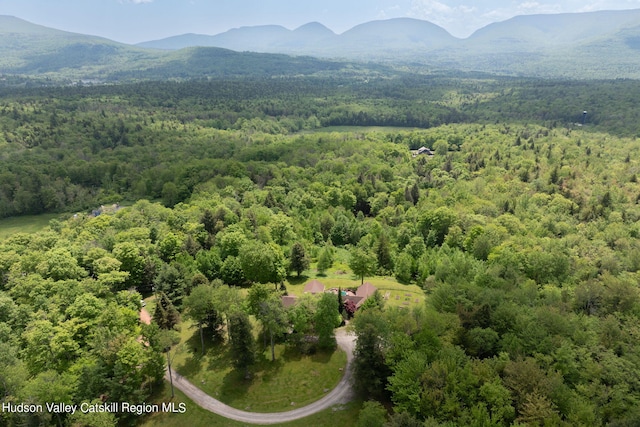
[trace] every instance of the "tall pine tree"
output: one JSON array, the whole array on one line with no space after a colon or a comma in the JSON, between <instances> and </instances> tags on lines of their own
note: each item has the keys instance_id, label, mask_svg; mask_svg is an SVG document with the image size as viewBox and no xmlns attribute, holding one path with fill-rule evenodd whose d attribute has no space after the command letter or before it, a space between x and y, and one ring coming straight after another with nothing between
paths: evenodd
<instances>
[{"instance_id":1,"label":"tall pine tree","mask_svg":"<svg viewBox=\"0 0 640 427\"><path fill-rule=\"evenodd\" d=\"M153 316L153 320L157 323L160 328L165 330L174 329L179 321L179 314L169 298L164 292L160 292Z\"/></svg>"},{"instance_id":2,"label":"tall pine tree","mask_svg":"<svg viewBox=\"0 0 640 427\"><path fill-rule=\"evenodd\" d=\"M393 264L390 247L389 241L385 233L381 233L375 249L378 266L380 273L385 273L393 270Z\"/></svg>"},{"instance_id":3,"label":"tall pine tree","mask_svg":"<svg viewBox=\"0 0 640 427\"><path fill-rule=\"evenodd\" d=\"M248 316L241 312L232 313L229 319L230 327L231 351L232 361L235 368L239 370L244 370L246 380L250 377L249 367L254 363L255 359L254 350L255 346L250 323Z\"/></svg>"},{"instance_id":4,"label":"tall pine tree","mask_svg":"<svg viewBox=\"0 0 640 427\"><path fill-rule=\"evenodd\" d=\"M298 242L295 242L291 249L290 258L290 270L295 271L299 277L303 271L309 268L309 260L306 255L305 250L302 244Z\"/></svg>"}]
</instances>

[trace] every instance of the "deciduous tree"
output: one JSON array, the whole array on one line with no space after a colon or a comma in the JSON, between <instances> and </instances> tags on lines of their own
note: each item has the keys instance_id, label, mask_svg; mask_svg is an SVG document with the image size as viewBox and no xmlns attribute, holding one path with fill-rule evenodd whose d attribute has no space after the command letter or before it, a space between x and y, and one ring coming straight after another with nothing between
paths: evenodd
<instances>
[{"instance_id":1,"label":"deciduous tree","mask_svg":"<svg viewBox=\"0 0 640 427\"><path fill-rule=\"evenodd\" d=\"M201 343L201 354L204 355L204 332L203 334L204 325L207 325L215 331L221 326L222 322L221 316L215 305L214 292L214 287L208 284L198 286L193 289L190 295L185 298L183 306L187 318L191 319L198 325Z\"/></svg>"},{"instance_id":2,"label":"deciduous tree","mask_svg":"<svg viewBox=\"0 0 640 427\"><path fill-rule=\"evenodd\" d=\"M283 280L285 276L284 258L279 248L272 244L263 243L255 241L251 241L242 246L239 255L240 264L245 275L250 281L261 283L273 283L277 284Z\"/></svg>"},{"instance_id":3,"label":"deciduous tree","mask_svg":"<svg viewBox=\"0 0 640 427\"><path fill-rule=\"evenodd\" d=\"M387 416L387 412L383 406L379 403L375 401L370 400L363 403L362 409L360 410L357 422L355 427L384 427L386 418Z\"/></svg>"},{"instance_id":4,"label":"deciduous tree","mask_svg":"<svg viewBox=\"0 0 640 427\"><path fill-rule=\"evenodd\" d=\"M355 275L361 277L361 284L363 284L365 276L372 274L375 270L375 257L366 251L358 247L354 247L350 252L349 266Z\"/></svg>"}]
</instances>

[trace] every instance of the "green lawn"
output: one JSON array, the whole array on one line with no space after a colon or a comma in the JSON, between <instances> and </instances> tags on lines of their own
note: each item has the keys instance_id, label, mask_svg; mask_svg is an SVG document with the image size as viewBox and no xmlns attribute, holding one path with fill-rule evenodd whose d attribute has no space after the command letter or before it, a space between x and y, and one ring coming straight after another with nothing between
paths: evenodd
<instances>
[{"instance_id":1,"label":"green lawn","mask_svg":"<svg viewBox=\"0 0 640 427\"><path fill-rule=\"evenodd\" d=\"M256 412L277 412L304 406L319 399L336 386L342 377L343 369L346 365L346 355L343 351L319 352L313 355L303 356L279 343L276 347L276 360L271 362L269 348L259 353L257 362L252 368L253 377L249 380L244 380L244 374L232 369L227 347L221 343L206 343L206 354L201 357L199 333L185 321L181 325L181 343L175 348L174 368L209 395L233 407L244 410ZM262 348L263 342L257 344Z\"/></svg>"},{"instance_id":2,"label":"green lawn","mask_svg":"<svg viewBox=\"0 0 640 427\"><path fill-rule=\"evenodd\" d=\"M180 391L176 389L174 401L177 408L179 402L183 402L187 405L185 414L157 413L140 419L138 423L139 427L208 427L212 426L221 427L235 427L248 426L248 424L229 420L205 410L196 405ZM361 401L355 401L336 406L299 420L276 425L283 427L346 427L354 425L362 405ZM169 384L165 382L163 389L159 391L150 403L171 402Z\"/></svg>"},{"instance_id":3,"label":"green lawn","mask_svg":"<svg viewBox=\"0 0 640 427\"><path fill-rule=\"evenodd\" d=\"M361 284L361 280L353 275L344 262L338 259L333 268L327 271L325 275L319 275L315 269L308 270L303 273L300 278L294 276L290 277L286 285L288 293L291 295L301 296L304 292L304 285L310 281L316 279L325 285L325 289L336 288L358 288ZM375 277L365 277L363 282L368 282L374 285L385 299L386 306L407 307L411 307L424 304L425 300L425 293L422 288L414 284L406 285L400 283L391 277L373 276ZM338 257L343 254L337 251Z\"/></svg>"},{"instance_id":4,"label":"green lawn","mask_svg":"<svg viewBox=\"0 0 640 427\"><path fill-rule=\"evenodd\" d=\"M425 293L418 285L403 285L390 278L382 277L374 277L370 278L365 278L365 282L368 282L374 285L385 299L386 306L407 307L411 307L424 304L425 298ZM360 286L360 280L353 279L348 276L344 278L326 277L310 277L302 283L287 285L287 290L290 295L294 295L301 296L304 292L304 284L311 280L316 279L325 285L325 289L335 288L339 287L343 289L350 288L356 288Z\"/></svg>"},{"instance_id":5,"label":"green lawn","mask_svg":"<svg viewBox=\"0 0 640 427\"><path fill-rule=\"evenodd\" d=\"M409 131L418 129L414 127L405 127L383 126L330 126L306 131L302 131L305 133L311 133L324 132L328 133L333 132L386 132Z\"/></svg>"},{"instance_id":6,"label":"green lawn","mask_svg":"<svg viewBox=\"0 0 640 427\"><path fill-rule=\"evenodd\" d=\"M0 240L1 240L13 234L21 232L28 233L34 233L39 231L48 226L51 219L56 219L60 217L60 214L43 214L39 215L25 216L5 218L0 220Z\"/></svg>"}]
</instances>

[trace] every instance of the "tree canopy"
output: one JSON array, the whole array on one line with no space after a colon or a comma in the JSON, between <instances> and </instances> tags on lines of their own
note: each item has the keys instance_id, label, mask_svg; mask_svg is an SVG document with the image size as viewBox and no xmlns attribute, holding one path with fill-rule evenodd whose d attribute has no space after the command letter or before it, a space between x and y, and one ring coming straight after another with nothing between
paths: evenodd
<instances>
[{"instance_id":1,"label":"tree canopy","mask_svg":"<svg viewBox=\"0 0 640 427\"><path fill-rule=\"evenodd\" d=\"M123 86L3 90L0 105L0 216L68 211L39 232L4 233L0 239L0 395L3 402L31 396L38 402L52 398L76 403L108 397L142 403L163 377L162 331L192 321L203 328L201 344L217 330L221 345L233 352L234 367L249 376L255 352L281 342L302 353L331 346L339 309L336 295L299 296L295 305L284 310L281 296L303 286L287 270L310 276L321 273L334 283L396 280L423 288L426 304L373 296L356 308L356 297L348 304L357 341L354 369L356 388L365 399L380 399L396 413L385 422L398 424L510 425L515 424L630 425L640 418L639 348L640 196L637 179L640 158L634 109L639 87L635 81L567 82L404 75L387 81L371 76L370 83L327 77L232 81L154 82ZM55 421L39 413L18 419L4 413L3 422L28 425L76 422L70 417ZM139 322L140 299L158 295L153 325L145 327ZM592 123L575 126L577 104L592 103ZM412 153L423 145L436 151L434 155ZM253 325L263 330L263 339L255 343ZM371 403L361 417L377 412Z\"/></svg>"}]
</instances>

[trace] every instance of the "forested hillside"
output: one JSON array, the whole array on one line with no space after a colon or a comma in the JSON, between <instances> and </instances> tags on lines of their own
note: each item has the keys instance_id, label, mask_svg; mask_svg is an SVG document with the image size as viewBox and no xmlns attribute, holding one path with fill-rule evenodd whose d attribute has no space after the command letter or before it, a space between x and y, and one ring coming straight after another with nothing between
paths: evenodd
<instances>
[{"instance_id":1,"label":"forested hillside","mask_svg":"<svg viewBox=\"0 0 640 427\"><path fill-rule=\"evenodd\" d=\"M638 78L637 45L639 30L640 10L599 11L572 13L521 15L485 26L464 39L455 38L443 28L430 22L411 18L395 18L372 21L360 24L340 34L335 33L318 23L311 23L292 31L280 26L250 26L233 29L213 36L185 34L139 44L144 47L170 50L198 46L214 46L241 52L265 52L295 55L310 55L323 58L347 58L352 61L379 61L400 66L419 66L425 69L442 69L478 71L514 76L532 76L552 78L564 77L577 79L614 78Z\"/></svg>"},{"instance_id":2,"label":"forested hillside","mask_svg":"<svg viewBox=\"0 0 640 427\"><path fill-rule=\"evenodd\" d=\"M335 298L325 297L300 309L283 310L279 297L295 281L293 276L336 270L359 283L362 277L383 276L424 289L426 304L407 308L375 300L357 310L351 324L358 337L354 370L356 389L363 400L376 399L387 406L365 403L360 422L373 418L391 425L631 425L640 418L639 332L640 208L638 124L633 107L640 85L633 81L585 82L422 77L387 79L310 78L137 84L130 86L6 91L0 104L0 216L68 210L67 220L54 220L46 230L35 234L18 233L0 242L0 390L3 402L142 402L152 396L162 375L164 355L176 341L169 332L181 318L193 321L204 339L228 346L236 369L250 379L254 356L277 341L301 353L309 350L307 336L316 336L318 348L331 348L338 310L351 317ZM115 425L116 415L1 414L7 424ZM153 326L139 324L140 298L156 295ZM413 156L410 149L431 148L435 154ZM121 424L135 423L135 414L120 414Z\"/></svg>"},{"instance_id":3,"label":"forested hillside","mask_svg":"<svg viewBox=\"0 0 640 427\"><path fill-rule=\"evenodd\" d=\"M141 198L162 199L168 207L187 199L197 184L217 176L227 176L233 168L255 180L263 161L276 162L285 154L281 141L284 136L328 126L392 126L426 128L453 123L504 123L537 124L549 127L574 127L583 120L583 110L588 110L585 128L623 136L636 136L640 131L635 101L640 95L640 85L635 81L582 82L522 80L483 78L450 78L442 76L408 76L389 79L372 76L332 78L235 79L180 83L144 83L134 85L20 90L4 89L0 112L0 217L48 212L90 209L101 204ZM403 145L415 148L426 142L410 141Z\"/></svg>"}]
</instances>

